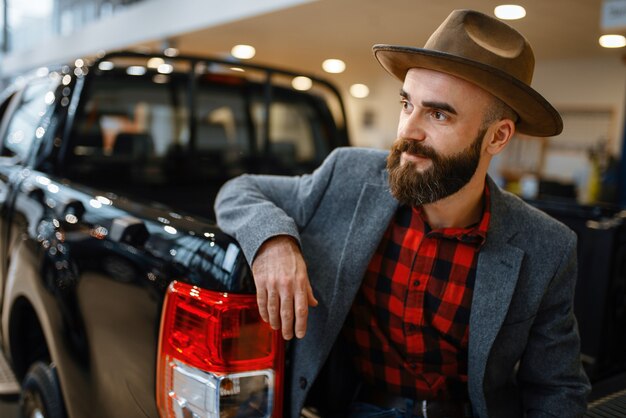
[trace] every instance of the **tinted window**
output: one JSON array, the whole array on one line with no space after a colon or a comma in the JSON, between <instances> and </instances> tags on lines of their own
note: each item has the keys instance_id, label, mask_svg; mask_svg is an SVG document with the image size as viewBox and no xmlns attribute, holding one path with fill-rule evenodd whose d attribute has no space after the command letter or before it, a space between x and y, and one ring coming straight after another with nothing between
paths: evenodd
<instances>
[{"instance_id":1,"label":"tinted window","mask_svg":"<svg viewBox=\"0 0 626 418\"><path fill-rule=\"evenodd\" d=\"M106 74L92 79L74 126L65 170L68 177L85 184L162 202L177 208L212 217L213 201L218 189L226 180L245 172L261 172L297 174L312 170L326 156L329 146L325 145L330 128L322 128L323 123L320 114L305 95L277 95L271 105L269 145L264 144L265 107L259 95L260 87L243 81L199 79L194 93L195 115L190 114L187 76L172 74L164 84L162 78L123 76L119 74Z\"/></svg>"},{"instance_id":2,"label":"tinted window","mask_svg":"<svg viewBox=\"0 0 626 418\"><path fill-rule=\"evenodd\" d=\"M16 109L13 113L9 122L3 141L5 152L17 156L21 161L25 161L28 157L30 149L35 139L43 137L50 122L50 117L54 107L55 97L55 93L59 83L59 77L48 78L36 80L26 87L24 91L17 95L16 98L19 102Z\"/></svg>"},{"instance_id":3,"label":"tinted window","mask_svg":"<svg viewBox=\"0 0 626 418\"><path fill-rule=\"evenodd\" d=\"M315 166L328 153L327 146L328 138L316 138L315 128L322 126L314 108L304 102L294 102L278 101L270 104L269 133L269 138L268 152L284 165L288 167L304 166L308 167ZM252 114L257 131L257 142L259 149L263 149L264 145L265 118L264 113L265 106L263 102L256 100L253 104Z\"/></svg>"},{"instance_id":4,"label":"tinted window","mask_svg":"<svg viewBox=\"0 0 626 418\"><path fill-rule=\"evenodd\" d=\"M131 82L125 80L107 79L90 86L88 100L81 105L81 113L75 123L72 137L73 153L80 156L95 156L124 154L125 139L132 135L146 135L141 140L150 142L150 154L161 155L165 154L169 146L176 144L186 144L189 138L187 106L181 104L186 100L181 89L169 90L168 85L155 83L140 78Z\"/></svg>"}]
</instances>

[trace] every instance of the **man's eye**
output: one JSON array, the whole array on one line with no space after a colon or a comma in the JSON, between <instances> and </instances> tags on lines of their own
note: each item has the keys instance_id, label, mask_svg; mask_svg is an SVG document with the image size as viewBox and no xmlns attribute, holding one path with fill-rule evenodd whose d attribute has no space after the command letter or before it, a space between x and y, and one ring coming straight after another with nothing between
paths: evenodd
<instances>
[{"instance_id":1,"label":"man's eye","mask_svg":"<svg viewBox=\"0 0 626 418\"><path fill-rule=\"evenodd\" d=\"M403 100L400 101L401 104L403 109L405 110L409 109L409 105L408 101L403 99Z\"/></svg>"},{"instance_id":2,"label":"man's eye","mask_svg":"<svg viewBox=\"0 0 626 418\"><path fill-rule=\"evenodd\" d=\"M444 113L439 111L435 111L433 112L433 116L436 120L440 121L444 121L447 119L447 115Z\"/></svg>"}]
</instances>

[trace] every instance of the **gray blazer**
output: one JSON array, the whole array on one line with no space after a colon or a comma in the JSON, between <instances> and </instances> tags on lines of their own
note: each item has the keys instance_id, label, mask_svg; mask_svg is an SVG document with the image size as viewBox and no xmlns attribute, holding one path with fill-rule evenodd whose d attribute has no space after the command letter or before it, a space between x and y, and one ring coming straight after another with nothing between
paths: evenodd
<instances>
[{"instance_id":1,"label":"gray blazer","mask_svg":"<svg viewBox=\"0 0 626 418\"><path fill-rule=\"evenodd\" d=\"M510 194L501 190L489 179L492 214L487 239L479 255L470 319L468 365L469 395L475 415L482 417L574 417L583 415L590 386L582 369L579 356L579 339L572 304L576 275L576 236L571 230ZM292 373L286 384L289 402L285 407L285 416L298 417L312 383L316 378L340 331L370 260L399 203L389 193L385 163L387 152L354 148L343 148L334 151L313 174L299 177L243 176L230 181L221 191L216 201L216 211L219 226L238 240L249 262L253 260L260 245L270 237L283 234L291 235L299 241L308 266L309 278L319 305L310 310L307 335L301 340L295 341L291 348Z\"/></svg>"}]
</instances>

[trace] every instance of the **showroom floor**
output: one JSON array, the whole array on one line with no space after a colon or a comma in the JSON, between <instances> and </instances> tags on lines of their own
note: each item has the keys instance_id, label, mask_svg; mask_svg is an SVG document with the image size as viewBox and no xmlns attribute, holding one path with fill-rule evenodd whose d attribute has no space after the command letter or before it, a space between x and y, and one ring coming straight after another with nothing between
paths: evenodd
<instances>
[{"instance_id":1,"label":"showroom floor","mask_svg":"<svg viewBox=\"0 0 626 418\"><path fill-rule=\"evenodd\" d=\"M18 398L16 394L11 396L0 396L0 417L7 418L18 418Z\"/></svg>"}]
</instances>

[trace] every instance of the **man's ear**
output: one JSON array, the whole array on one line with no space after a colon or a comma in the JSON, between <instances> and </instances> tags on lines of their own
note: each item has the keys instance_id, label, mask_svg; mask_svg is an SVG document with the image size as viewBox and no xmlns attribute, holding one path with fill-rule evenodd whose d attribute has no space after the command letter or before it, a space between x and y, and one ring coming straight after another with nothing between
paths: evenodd
<instances>
[{"instance_id":1,"label":"man's ear","mask_svg":"<svg viewBox=\"0 0 626 418\"><path fill-rule=\"evenodd\" d=\"M515 133L515 123L510 119L503 119L499 121L494 122L490 129L491 133L487 138L486 151L493 156L501 152Z\"/></svg>"}]
</instances>

